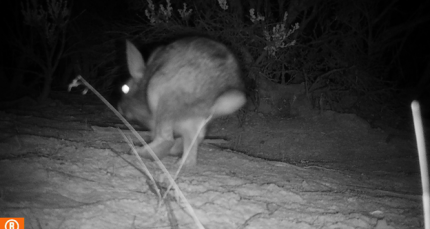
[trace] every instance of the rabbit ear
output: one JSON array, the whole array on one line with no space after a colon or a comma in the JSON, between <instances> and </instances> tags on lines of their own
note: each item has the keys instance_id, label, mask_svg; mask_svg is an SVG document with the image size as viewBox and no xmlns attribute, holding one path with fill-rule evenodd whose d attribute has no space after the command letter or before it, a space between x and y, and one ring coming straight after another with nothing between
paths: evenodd
<instances>
[{"instance_id":1,"label":"rabbit ear","mask_svg":"<svg viewBox=\"0 0 430 229\"><path fill-rule=\"evenodd\" d=\"M235 112L236 111L245 104L246 100L244 93L238 90L230 90L226 92L225 92L219 96L216 100L214 105L212 107L212 111L215 117L226 115L228 115Z\"/></svg>"},{"instance_id":2,"label":"rabbit ear","mask_svg":"<svg viewBox=\"0 0 430 229\"><path fill-rule=\"evenodd\" d=\"M144 74L145 66L145 64L142 56L138 49L129 41L127 39L126 44L126 51L128 68L129 72L134 79L138 80L142 78Z\"/></svg>"}]
</instances>

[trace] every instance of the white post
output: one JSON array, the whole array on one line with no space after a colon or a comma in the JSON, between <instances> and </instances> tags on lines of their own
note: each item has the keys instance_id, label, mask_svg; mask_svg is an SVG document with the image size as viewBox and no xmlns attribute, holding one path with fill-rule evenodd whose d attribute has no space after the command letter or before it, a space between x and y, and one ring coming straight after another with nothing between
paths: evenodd
<instances>
[{"instance_id":1,"label":"white post","mask_svg":"<svg viewBox=\"0 0 430 229\"><path fill-rule=\"evenodd\" d=\"M426 150L424 137L422 121L420 109L420 106L418 102L414 100L411 105L412 108L414 124L418 150L420 166L423 195L424 220L425 229L430 229L430 209L429 186L429 178L427 162L426 154Z\"/></svg>"}]
</instances>

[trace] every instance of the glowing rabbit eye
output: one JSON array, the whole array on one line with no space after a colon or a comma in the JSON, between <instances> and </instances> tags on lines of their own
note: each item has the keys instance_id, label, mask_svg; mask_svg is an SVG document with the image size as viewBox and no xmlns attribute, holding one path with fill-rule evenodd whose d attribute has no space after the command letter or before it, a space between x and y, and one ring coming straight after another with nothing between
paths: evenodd
<instances>
[{"instance_id":1,"label":"glowing rabbit eye","mask_svg":"<svg viewBox=\"0 0 430 229\"><path fill-rule=\"evenodd\" d=\"M125 84L126 85L121 86L123 87L121 88L123 93L126 94L127 94L130 90L129 86Z\"/></svg>"}]
</instances>

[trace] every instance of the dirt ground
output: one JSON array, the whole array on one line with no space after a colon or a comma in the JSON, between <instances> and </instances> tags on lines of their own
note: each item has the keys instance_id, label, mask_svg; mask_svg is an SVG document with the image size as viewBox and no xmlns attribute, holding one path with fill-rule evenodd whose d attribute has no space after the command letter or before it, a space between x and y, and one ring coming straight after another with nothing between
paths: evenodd
<instances>
[{"instance_id":1,"label":"dirt ground","mask_svg":"<svg viewBox=\"0 0 430 229\"><path fill-rule=\"evenodd\" d=\"M212 125L206 139L199 149L198 165L195 169L184 171L176 181L193 208L198 218L206 229L316 228L320 229L367 228L384 229L423 228L421 189L418 158L412 132L385 130L370 125L355 115L329 112L306 118L285 118L273 117L253 112L247 112L241 121L234 115L216 120ZM111 111L98 101L85 96L67 95L55 100L45 106L7 109L0 114L0 217L25 217L25 228L43 229L48 228L197 228L181 202L172 190L166 199L157 209L158 200L150 183L141 170L134 155L130 154L128 146L115 128L118 127L129 133ZM146 162L163 192L167 184L165 177L153 162ZM176 158L166 158L162 162L173 171ZM141 131L145 137L148 132Z\"/></svg>"}]
</instances>

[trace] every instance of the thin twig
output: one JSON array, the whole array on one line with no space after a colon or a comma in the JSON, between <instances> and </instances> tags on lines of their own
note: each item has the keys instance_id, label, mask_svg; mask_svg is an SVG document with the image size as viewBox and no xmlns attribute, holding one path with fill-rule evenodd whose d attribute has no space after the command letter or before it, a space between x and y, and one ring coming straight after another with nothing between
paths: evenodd
<instances>
[{"instance_id":1,"label":"thin twig","mask_svg":"<svg viewBox=\"0 0 430 229\"><path fill-rule=\"evenodd\" d=\"M196 225L200 229L204 229L204 228L194 211L190 204L166 168L154 152L149 146L148 151L162 171L164 172L168 179L170 183L174 188L177 194L184 203L186 208L188 212L192 217ZM69 92L72 87L75 87L81 84L81 82L95 94L100 98L102 102L106 104L117 116L132 132L141 143L145 145L149 145L146 142L123 116L99 93L80 75L78 75L69 86Z\"/></svg>"}]
</instances>

